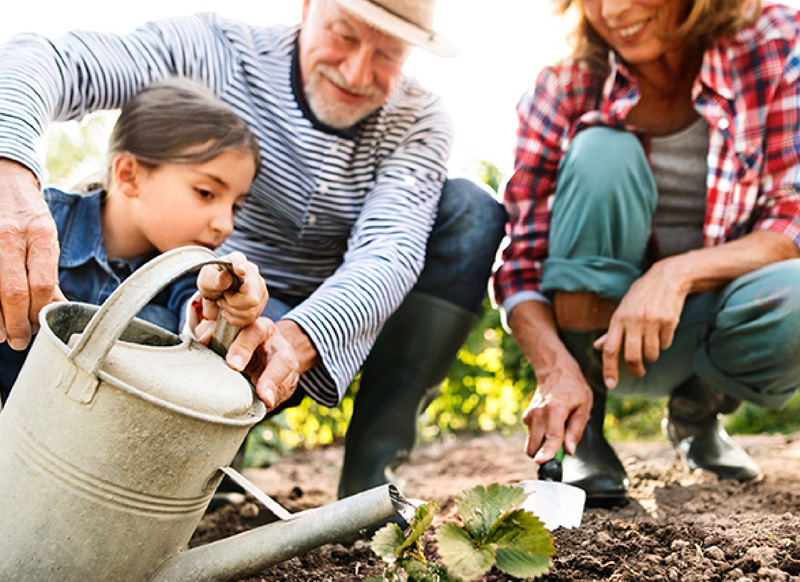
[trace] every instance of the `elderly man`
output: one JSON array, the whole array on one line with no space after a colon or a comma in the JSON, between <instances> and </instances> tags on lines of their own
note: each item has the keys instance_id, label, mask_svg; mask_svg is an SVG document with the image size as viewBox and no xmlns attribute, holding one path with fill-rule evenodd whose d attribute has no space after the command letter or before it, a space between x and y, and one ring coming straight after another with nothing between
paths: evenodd
<instances>
[{"instance_id":1,"label":"elderly man","mask_svg":"<svg viewBox=\"0 0 800 582\"><path fill-rule=\"evenodd\" d=\"M28 343L37 311L54 297L57 252L54 231L40 194L42 168L33 146L49 119L74 119L91 110L117 108L148 83L169 76L185 76L202 81L246 119L258 137L264 162L246 203L237 217L234 233L220 251L240 250L259 266L272 294L265 312L295 348L302 374L296 394L284 405L296 404L307 395L329 407L337 404L360 369L361 381L348 434L339 495L344 496L386 482L391 468L413 447L417 414L446 375L482 304L491 265L504 229L505 211L485 190L465 180L447 180L447 163L453 138L450 120L440 100L401 73L413 44L446 57L455 49L432 30L434 0L303 0L301 25L257 27L205 14L150 23L125 36L77 31L55 41L28 34L17 37L0 50L0 234L0 298L5 338L17 350Z\"/></svg>"}]
</instances>

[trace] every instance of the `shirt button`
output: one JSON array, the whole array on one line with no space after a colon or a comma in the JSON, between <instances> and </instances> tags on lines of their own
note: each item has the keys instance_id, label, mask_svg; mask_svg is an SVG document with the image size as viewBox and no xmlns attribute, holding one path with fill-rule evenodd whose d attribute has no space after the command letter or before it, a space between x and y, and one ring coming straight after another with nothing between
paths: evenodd
<instances>
[{"instance_id":1,"label":"shirt button","mask_svg":"<svg viewBox=\"0 0 800 582\"><path fill-rule=\"evenodd\" d=\"M316 224L317 220L317 219L316 215L310 213L307 217L306 221L308 225L312 226Z\"/></svg>"},{"instance_id":2,"label":"shirt button","mask_svg":"<svg viewBox=\"0 0 800 582\"><path fill-rule=\"evenodd\" d=\"M333 142L330 148L330 153L333 154L337 153L338 151L338 144L337 142Z\"/></svg>"},{"instance_id":3,"label":"shirt button","mask_svg":"<svg viewBox=\"0 0 800 582\"><path fill-rule=\"evenodd\" d=\"M720 118L717 123L717 126L719 130L724 131L728 129L730 125L729 119L725 118Z\"/></svg>"},{"instance_id":4,"label":"shirt button","mask_svg":"<svg viewBox=\"0 0 800 582\"><path fill-rule=\"evenodd\" d=\"M320 183L317 189L317 191L321 194L327 194L328 192L328 187L327 183L322 182L324 183Z\"/></svg>"}]
</instances>

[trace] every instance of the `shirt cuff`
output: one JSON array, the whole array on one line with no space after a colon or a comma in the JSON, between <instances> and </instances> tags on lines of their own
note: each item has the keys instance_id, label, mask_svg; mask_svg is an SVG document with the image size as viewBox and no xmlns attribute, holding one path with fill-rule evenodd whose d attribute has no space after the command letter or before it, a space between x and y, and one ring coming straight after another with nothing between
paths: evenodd
<instances>
[{"instance_id":1,"label":"shirt cuff","mask_svg":"<svg viewBox=\"0 0 800 582\"><path fill-rule=\"evenodd\" d=\"M507 298L503 303L502 306L503 311L507 314L511 312L515 307L521 303L532 300L541 302L551 306L551 301L546 296L540 292L530 290L532 291L524 291L516 293Z\"/></svg>"}]
</instances>

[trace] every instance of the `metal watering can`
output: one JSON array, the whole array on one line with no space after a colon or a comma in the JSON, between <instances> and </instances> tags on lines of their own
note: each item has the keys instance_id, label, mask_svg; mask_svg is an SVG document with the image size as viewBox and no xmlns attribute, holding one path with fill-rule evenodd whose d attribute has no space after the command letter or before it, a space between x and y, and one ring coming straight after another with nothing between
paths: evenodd
<instances>
[{"instance_id":1,"label":"metal watering can","mask_svg":"<svg viewBox=\"0 0 800 582\"><path fill-rule=\"evenodd\" d=\"M187 545L228 465L251 428L265 416L265 407L246 378L228 367L222 358L203 345L134 317L167 284L189 270L222 260L203 247L183 247L157 257L128 278L101 307L73 302L53 303L40 312L40 330L7 403L0 413L0 580L127 581L227 580L248 575L396 515L409 506L392 485L384 486L221 540L189 550Z\"/></svg>"}]
</instances>

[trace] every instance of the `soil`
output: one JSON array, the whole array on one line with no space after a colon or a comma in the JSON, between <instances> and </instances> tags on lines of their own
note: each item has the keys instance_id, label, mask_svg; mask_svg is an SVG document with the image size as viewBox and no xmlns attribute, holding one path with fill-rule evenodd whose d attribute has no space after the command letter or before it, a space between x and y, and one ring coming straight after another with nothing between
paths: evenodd
<instances>
[{"instance_id":1,"label":"soil","mask_svg":"<svg viewBox=\"0 0 800 582\"><path fill-rule=\"evenodd\" d=\"M761 482L744 484L718 480L715 476L699 471L691 473L681 465L667 442L630 442L614 444L631 478L631 500L626 506L609 509L586 509L579 529L556 529L552 534L556 550L551 571L538 580L547 581L726 581L741 582L774 581L800 582L800 433L786 436L767 435L743 436L735 438L760 464L766 476ZM479 484L510 483L534 477L535 465L523 452L524 436L489 435L421 446L398 471L403 493L410 498L436 501L440 509L433 528L444 522L457 520L454 498L462 490ZM244 472L253 481L292 513L335 501L342 448L334 446L285 456L277 466ZM271 567L256 575L240 579L244 582L350 582L363 580L383 572L382 563L371 551L369 541L359 540L326 545ZM195 546L274 519L269 511L248 498L245 502L206 513L192 541ZM495 582L516 580L494 569L480 578L480 582ZM434 551L430 532L426 537L428 549Z\"/></svg>"}]
</instances>

